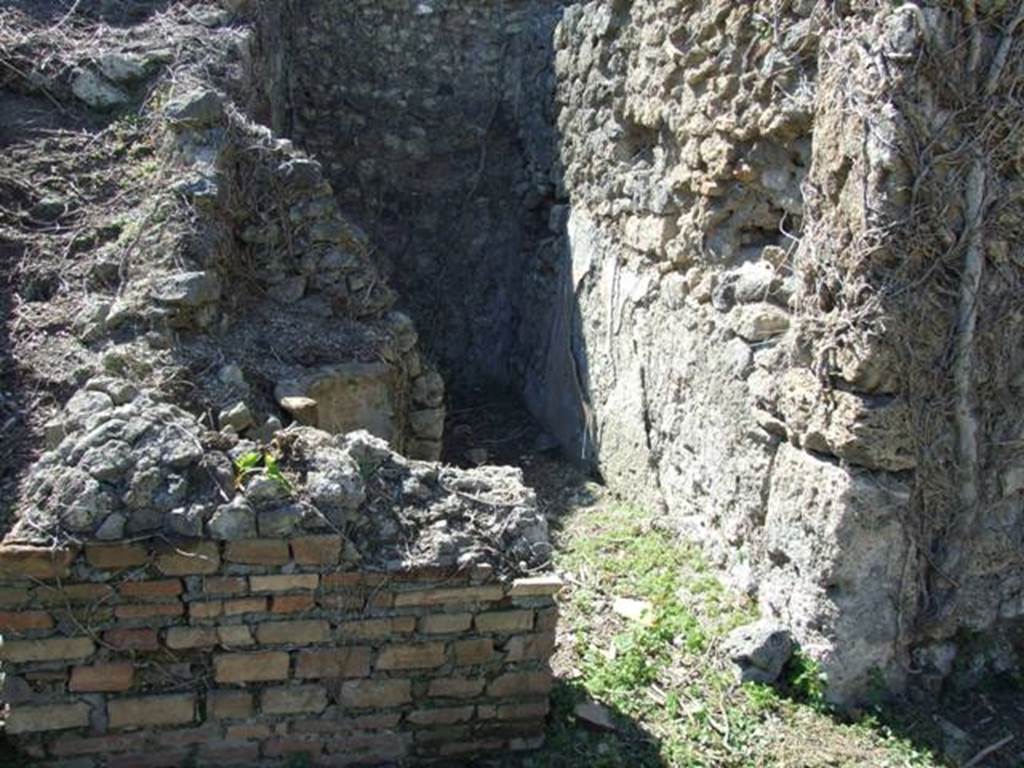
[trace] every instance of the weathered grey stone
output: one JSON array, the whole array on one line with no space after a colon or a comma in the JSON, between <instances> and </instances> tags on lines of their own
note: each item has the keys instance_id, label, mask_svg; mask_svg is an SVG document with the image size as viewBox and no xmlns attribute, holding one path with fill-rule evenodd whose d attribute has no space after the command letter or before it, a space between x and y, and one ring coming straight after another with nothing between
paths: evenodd
<instances>
[{"instance_id":1,"label":"weathered grey stone","mask_svg":"<svg viewBox=\"0 0 1024 768\"><path fill-rule=\"evenodd\" d=\"M310 472L307 477L307 491L312 502L317 506L352 508L358 507L365 500L365 489L363 480L354 461L339 452L338 464L323 462L327 467Z\"/></svg>"},{"instance_id":2,"label":"weathered grey stone","mask_svg":"<svg viewBox=\"0 0 1024 768\"><path fill-rule=\"evenodd\" d=\"M413 381L412 396L414 402L419 405L430 407L437 407L443 402L444 394L444 382L441 376L435 371L427 371Z\"/></svg>"},{"instance_id":3,"label":"weathered grey stone","mask_svg":"<svg viewBox=\"0 0 1024 768\"><path fill-rule=\"evenodd\" d=\"M86 420L113 407L114 403L111 397L103 392L84 390L80 390L71 397L65 407L65 425L77 426L84 424Z\"/></svg>"},{"instance_id":4,"label":"weathered grey stone","mask_svg":"<svg viewBox=\"0 0 1024 768\"><path fill-rule=\"evenodd\" d=\"M791 657L796 647L789 629L777 621L763 620L742 626L734 630L726 637L722 647L724 652L736 666L737 675L740 682L773 683L778 679L786 663Z\"/></svg>"},{"instance_id":5,"label":"weathered grey stone","mask_svg":"<svg viewBox=\"0 0 1024 768\"><path fill-rule=\"evenodd\" d=\"M97 61L100 71L110 80L116 83L126 84L144 79L147 75L146 59L139 55L120 52L109 52L100 56Z\"/></svg>"},{"instance_id":6,"label":"weathered grey stone","mask_svg":"<svg viewBox=\"0 0 1024 768\"><path fill-rule=\"evenodd\" d=\"M125 524L127 519L124 514L115 512L107 516L96 531L95 538L101 541L115 541L123 539L125 534Z\"/></svg>"},{"instance_id":7,"label":"weathered grey stone","mask_svg":"<svg viewBox=\"0 0 1024 768\"><path fill-rule=\"evenodd\" d=\"M218 421L222 427L229 426L233 428L236 432L240 433L253 426L254 422L252 414L245 402L239 402L230 408L221 412L218 418Z\"/></svg>"},{"instance_id":8,"label":"weathered grey stone","mask_svg":"<svg viewBox=\"0 0 1024 768\"><path fill-rule=\"evenodd\" d=\"M573 711L574 716L586 727L601 731L612 732L618 730L610 711L605 707L594 702L584 702L577 705Z\"/></svg>"},{"instance_id":9,"label":"weathered grey stone","mask_svg":"<svg viewBox=\"0 0 1024 768\"><path fill-rule=\"evenodd\" d=\"M287 497L289 493L288 489L282 482L262 472L258 472L247 476L243 490L247 499L254 504L258 505L270 502L274 502Z\"/></svg>"},{"instance_id":10,"label":"weathered grey stone","mask_svg":"<svg viewBox=\"0 0 1024 768\"><path fill-rule=\"evenodd\" d=\"M398 372L396 368L382 363L349 363L311 370L279 384L275 389L275 395L281 405L303 424L317 427L331 433L341 434L364 429L388 441L398 438L396 424L397 380Z\"/></svg>"},{"instance_id":11,"label":"weathered grey stone","mask_svg":"<svg viewBox=\"0 0 1024 768\"><path fill-rule=\"evenodd\" d=\"M182 507L173 509L164 516L164 528L167 532L180 536L192 538L200 538L203 534L204 512L202 508L196 506Z\"/></svg>"},{"instance_id":12,"label":"weathered grey stone","mask_svg":"<svg viewBox=\"0 0 1024 768\"><path fill-rule=\"evenodd\" d=\"M221 295L221 281L215 273L206 271L195 271L175 274L161 278L152 288L152 295L159 301L173 305L178 305L189 308L195 308L217 302Z\"/></svg>"},{"instance_id":13,"label":"weathered grey stone","mask_svg":"<svg viewBox=\"0 0 1024 768\"><path fill-rule=\"evenodd\" d=\"M224 118L224 98L216 92L211 90L203 90L184 93L176 96L169 101L165 109L165 114L176 123L195 128L207 127L221 122Z\"/></svg>"},{"instance_id":14,"label":"weathered grey stone","mask_svg":"<svg viewBox=\"0 0 1024 768\"><path fill-rule=\"evenodd\" d=\"M426 410L414 411L409 415L411 430L417 437L432 440L440 440L444 432L445 408L435 408Z\"/></svg>"},{"instance_id":15,"label":"weathered grey stone","mask_svg":"<svg viewBox=\"0 0 1024 768\"><path fill-rule=\"evenodd\" d=\"M125 92L96 73L88 69L80 69L74 75L72 82L72 91L77 98L93 109L104 111L118 108L128 104L129 98Z\"/></svg>"},{"instance_id":16,"label":"weathered grey stone","mask_svg":"<svg viewBox=\"0 0 1024 768\"><path fill-rule=\"evenodd\" d=\"M133 458L132 447L126 442L119 440L112 440L98 447L88 449L79 462L78 466L99 480L110 482L118 480L133 464Z\"/></svg>"},{"instance_id":17,"label":"weathered grey stone","mask_svg":"<svg viewBox=\"0 0 1024 768\"><path fill-rule=\"evenodd\" d=\"M303 507L297 504L283 504L273 507L259 510L257 515L259 536L266 538L287 537L293 534L301 525L307 514Z\"/></svg>"},{"instance_id":18,"label":"weathered grey stone","mask_svg":"<svg viewBox=\"0 0 1024 768\"><path fill-rule=\"evenodd\" d=\"M737 335L750 342L764 341L779 336L788 330L790 323L790 316L788 312L774 305L763 303L755 303L736 306L728 315L730 326Z\"/></svg>"},{"instance_id":19,"label":"weathered grey stone","mask_svg":"<svg viewBox=\"0 0 1024 768\"><path fill-rule=\"evenodd\" d=\"M234 540L257 537L256 513L242 495L237 495L227 504L219 505L208 522L208 530L213 537L223 540Z\"/></svg>"},{"instance_id":20,"label":"weathered grey stone","mask_svg":"<svg viewBox=\"0 0 1024 768\"><path fill-rule=\"evenodd\" d=\"M904 569L910 544L901 527L911 492L905 482L887 473L847 469L784 443L776 456L765 520L765 552L772 566L764 571L758 590L762 606L787 625L804 651L819 659L828 679L827 695L838 702L862 692L879 669L898 687L902 666L893 663L898 649L892 641L901 617L916 598L916 584L905 582Z\"/></svg>"},{"instance_id":21,"label":"weathered grey stone","mask_svg":"<svg viewBox=\"0 0 1024 768\"><path fill-rule=\"evenodd\" d=\"M406 315L400 312L390 312L386 319L388 326L395 338L398 351L402 353L411 351L417 342L418 338L412 319Z\"/></svg>"},{"instance_id":22,"label":"weathered grey stone","mask_svg":"<svg viewBox=\"0 0 1024 768\"><path fill-rule=\"evenodd\" d=\"M90 379L86 384L86 390L102 392L108 395L115 405L123 405L132 401L138 396L139 390L135 385L121 378L109 376L101 376Z\"/></svg>"}]
</instances>

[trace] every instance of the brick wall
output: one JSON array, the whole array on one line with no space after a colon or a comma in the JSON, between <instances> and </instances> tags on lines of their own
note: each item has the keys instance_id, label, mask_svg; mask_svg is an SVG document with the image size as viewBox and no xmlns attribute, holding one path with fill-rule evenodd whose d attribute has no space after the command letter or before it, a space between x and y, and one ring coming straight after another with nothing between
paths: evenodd
<instances>
[{"instance_id":1,"label":"brick wall","mask_svg":"<svg viewBox=\"0 0 1024 768\"><path fill-rule=\"evenodd\" d=\"M546 576L514 580L497 578L487 566L468 572L443 572L438 569L365 573L339 570L342 538L322 535L282 540L262 539L228 542L86 544L82 549L49 550L0 546L0 628L7 738L20 752L44 765L107 768L249 764L296 761L321 767L419 761L496 750L532 748L542 737L552 681L547 663L554 643L558 581Z\"/></svg>"}]
</instances>

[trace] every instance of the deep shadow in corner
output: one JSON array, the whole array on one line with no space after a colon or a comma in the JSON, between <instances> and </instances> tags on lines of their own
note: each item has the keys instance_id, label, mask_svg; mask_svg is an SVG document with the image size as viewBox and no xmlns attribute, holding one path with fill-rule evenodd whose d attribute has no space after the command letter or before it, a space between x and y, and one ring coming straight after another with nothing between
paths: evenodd
<instances>
[{"instance_id":1,"label":"deep shadow in corner","mask_svg":"<svg viewBox=\"0 0 1024 768\"><path fill-rule=\"evenodd\" d=\"M866 717L869 724L882 727L921 750L931 751L943 765L954 766L970 765L977 768L1020 768L1024 763L1024 681L1007 674L988 673L965 688L963 680L957 679L963 671L956 671L938 694L918 685L912 685L905 697L880 704Z\"/></svg>"},{"instance_id":2,"label":"deep shadow in corner","mask_svg":"<svg viewBox=\"0 0 1024 768\"><path fill-rule=\"evenodd\" d=\"M589 700L585 690L577 682L558 679L552 694L552 711L548 718L545 742L538 750L509 755L494 761L480 762L488 768L627 768L660 768L668 766L661 754L660 741L635 720L621 712L606 707L614 723L614 730L600 729L582 722L573 714L576 706Z\"/></svg>"}]
</instances>

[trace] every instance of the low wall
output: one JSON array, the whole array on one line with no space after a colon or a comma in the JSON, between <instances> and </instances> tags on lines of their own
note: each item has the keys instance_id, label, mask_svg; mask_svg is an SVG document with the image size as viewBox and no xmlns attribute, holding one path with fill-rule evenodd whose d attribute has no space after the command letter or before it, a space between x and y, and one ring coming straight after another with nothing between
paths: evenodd
<instances>
[{"instance_id":1,"label":"low wall","mask_svg":"<svg viewBox=\"0 0 1024 768\"><path fill-rule=\"evenodd\" d=\"M410 764L494 750L528 749L541 743L552 683L548 662L554 643L558 581L549 577L499 579L490 567L386 572L342 572L343 540L339 535L317 535L292 538L170 544L165 541L84 545L81 549L50 550L8 545L0 548L0 627L7 737L19 752L46 765L113 768L281 763L340 767L393 761Z\"/></svg>"}]
</instances>

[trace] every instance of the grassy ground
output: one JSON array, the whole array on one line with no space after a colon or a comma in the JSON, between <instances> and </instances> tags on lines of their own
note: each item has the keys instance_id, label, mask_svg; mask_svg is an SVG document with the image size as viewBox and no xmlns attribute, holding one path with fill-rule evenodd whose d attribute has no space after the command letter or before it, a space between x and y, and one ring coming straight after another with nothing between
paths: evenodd
<instances>
[{"instance_id":1,"label":"grassy ground","mask_svg":"<svg viewBox=\"0 0 1024 768\"><path fill-rule=\"evenodd\" d=\"M516 763L524 768L575 766L590 768L647 767L866 766L873 768L904 768L942 765L926 751L895 735L876 719L867 716L859 723L843 723L821 702L822 683L812 664L799 660L790 666L782 691L755 685L739 686L718 647L726 632L754 618L750 604L726 590L704 563L698 551L653 526L649 517L632 508L614 506L579 510L566 519L559 535L558 567L570 583L563 597L563 619L554 666L559 679L547 746ZM575 720L574 706L590 699L610 709L617 723L615 732L598 732ZM624 619L611 610L615 599L624 597L648 601L652 607L642 620Z\"/></svg>"}]
</instances>

